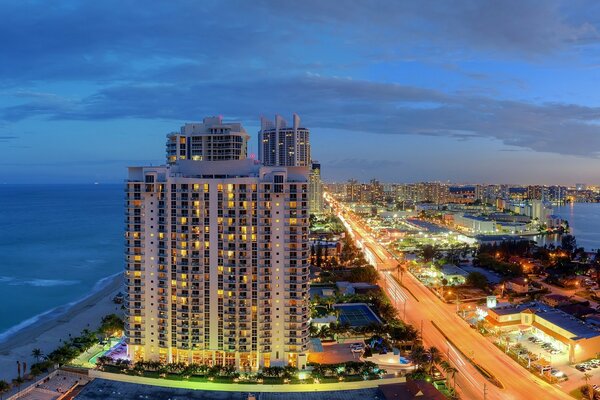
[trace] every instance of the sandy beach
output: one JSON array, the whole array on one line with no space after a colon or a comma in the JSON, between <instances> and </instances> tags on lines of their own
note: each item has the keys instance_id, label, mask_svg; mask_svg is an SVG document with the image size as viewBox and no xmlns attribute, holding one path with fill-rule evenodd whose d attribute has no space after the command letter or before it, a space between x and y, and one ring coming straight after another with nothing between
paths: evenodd
<instances>
[{"instance_id":1,"label":"sandy beach","mask_svg":"<svg viewBox=\"0 0 600 400\"><path fill-rule=\"evenodd\" d=\"M64 341L69 339L69 334L75 337L85 328L94 329L98 327L103 316L113 313L122 314L121 305L114 304L112 299L119 292L123 292L123 274L119 273L106 280L98 290L80 301L67 307L59 307L53 312L43 316L37 321L14 333L0 343L0 378L9 381L17 376L17 361L27 362L28 367L36 361L31 355L32 349L37 348L41 349L44 355L56 349Z\"/></svg>"}]
</instances>

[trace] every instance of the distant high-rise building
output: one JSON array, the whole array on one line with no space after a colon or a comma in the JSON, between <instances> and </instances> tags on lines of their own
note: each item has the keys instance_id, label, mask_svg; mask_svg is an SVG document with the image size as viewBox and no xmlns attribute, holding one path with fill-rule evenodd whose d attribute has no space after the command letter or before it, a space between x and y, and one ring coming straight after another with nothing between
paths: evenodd
<instances>
[{"instance_id":1,"label":"distant high-rise building","mask_svg":"<svg viewBox=\"0 0 600 400\"><path fill-rule=\"evenodd\" d=\"M219 118L206 118L202 124L186 124L179 134L168 135L167 145L168 166L131 167L126 185L126 330L129 355L133 361L148 360L234 366L253 369L273 365L305 365L308 337L309 310L308 305L308 168L304 166L261 166L257 161L245 158L247 136L240 123L225 123Z\"/></svg>"},{"instance_id":2,"label":"distant high-rise building","mask_svg":"<svg viewBox=\"0 0 600 400\"><path fill-rule=\"evenodd\" d=\"M311 169L309 177L309 212L312 214L318 214L323 212L323 208L324 204L323 199L323 184L321 178L321 165L317 161L313 161L311 165Z\"/></svg>"},{"instance_id":3,"label":"distant high-rise building","mask_svg":"<svg viewBox=\"0 0 600 400\"><path fill-rule=\"evenodd\" d=\"M358 181L354 179L349 179L346 185L346 201L349 202L358 202L360 199L361 186L358 182Z\"/></svg>"},{"instance_id":4,"label":"distant high-rise building","mask_svg":"<svg viewBox=\"0 0 600 400\"><path fill-rule=\"evenodd\" d=\"M276 115L274 123L266 118L261 118L261 129L259 132L259 160L266 166L301 166L310 167L311 155L309 137L310 133L308 129L300 126L300 118L297 114L293 114L293 126L288 127L286 122L281 116Z\"/></svg>"},{"instance_id":5,"label":"distant high-rise building","mask_svg":"<svg viewBox=\"0 0 600 400\"><path fill-rule=\"evenodd\" d=\"M180 132L167 135L167 141L166 150L168 163L172 164L180 160L208 161L231 160L247 159L247 144L249 137L245 130L240 123L223 123L221 116L204 118L203 123L189 123L180 128Z\"/></svg>"},{"instance_id":6,"label":"distant high-rise building","mask_svg":"<svg viewBox=\"0 0 600 400\"><path fill-rule=\"evenodd\" d=\"M532 200L546 200L547 196L547 187L539 185L531 185L527 187L527 199Z\"/></svg>"}]
</instances>

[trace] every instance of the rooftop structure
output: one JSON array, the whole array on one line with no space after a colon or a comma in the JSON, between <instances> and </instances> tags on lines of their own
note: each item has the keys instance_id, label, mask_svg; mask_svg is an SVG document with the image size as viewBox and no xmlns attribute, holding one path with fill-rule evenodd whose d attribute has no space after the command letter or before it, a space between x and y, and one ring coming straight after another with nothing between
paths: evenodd
<instances>
[{"instance_id":1,"label":"rooftop structure","mask_svg":"<svg viewBox=\"0 0 600 400\"><path fill-rule=\"evenodd\" d=\"M249 136L239 122L223 122L222 116L204 118L202 123L187 123L181 127L180 132L167 135L166 153L167 157L167 163L173 164L180 160L208 161L227 160L239 160L247 158L247 143Z\"/></svg>"}]
</instances>

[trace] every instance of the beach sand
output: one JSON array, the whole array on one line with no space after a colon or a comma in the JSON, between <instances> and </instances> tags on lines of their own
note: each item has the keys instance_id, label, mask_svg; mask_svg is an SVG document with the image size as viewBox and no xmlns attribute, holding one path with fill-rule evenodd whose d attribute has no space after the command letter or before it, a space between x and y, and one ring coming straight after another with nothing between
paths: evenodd
<instances>
[{"instance_id":1,"label":"beach sand","mask_svg":"<svg viewBox=\"0 0 600 400\"><path fill-rule=\"evenodd\" d=\"M37 361L30 354L35 347L41 349L43 354L47 354L59 347L61 343L69 339L69 333L73 337L78 336L83 329L96 329L99 325L103 316L114 313L122 316L123 312L120 304L114 304L113 297L119 292L124 292L123 284L124 280L123 274L119 273L111 278L96 292L67 308L61 313L41 317L40 320L14 333L0 343L0 378L9 381L17 377L17 361L26 362L28 367Z\"/></svg>"}]
</instances>

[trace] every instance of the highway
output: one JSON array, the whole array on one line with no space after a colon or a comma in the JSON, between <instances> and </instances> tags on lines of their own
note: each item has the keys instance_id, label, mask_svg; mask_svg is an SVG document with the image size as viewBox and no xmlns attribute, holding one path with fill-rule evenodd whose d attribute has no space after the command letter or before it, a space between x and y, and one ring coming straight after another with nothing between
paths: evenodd
<instances>
[{"instance_id":1,"label":"highway","mask_svg":"<svg viewBox=\"0 0 600 400\"><path fill-rule=\"evenodd\" d=\"M398 263L389 252L366 232L363 221L358 217L348 214L343 215L341 206L329 197L331 204L347 227L351 230L355 240L376 264L376 268L380 272L382 286L399 312L399 316L418 329L422 329L424 345L434 346L447 355L451 363L458 371L456 378L457 389L463 399L490 399L499 400L526 399L536 395L546 399L573 399L569 395L558 388L538 378L519 365L455 314L455 307L441 302L436 296L409 273L404 274L402 287L391 275ZM498 380L503 387L499 388L487 380L466 357L471 359ZM435 326L439 327L444 334L440 333Z\"/></svg>"}]
</instances>

